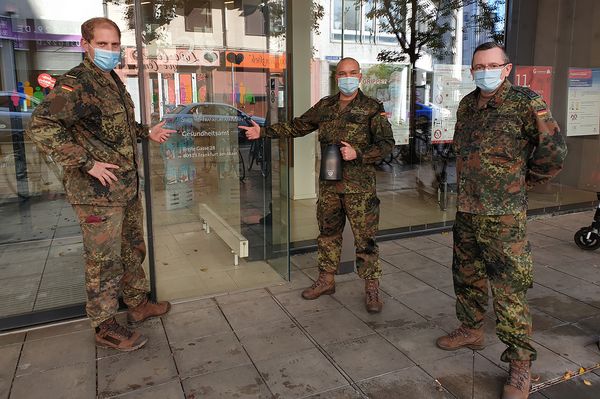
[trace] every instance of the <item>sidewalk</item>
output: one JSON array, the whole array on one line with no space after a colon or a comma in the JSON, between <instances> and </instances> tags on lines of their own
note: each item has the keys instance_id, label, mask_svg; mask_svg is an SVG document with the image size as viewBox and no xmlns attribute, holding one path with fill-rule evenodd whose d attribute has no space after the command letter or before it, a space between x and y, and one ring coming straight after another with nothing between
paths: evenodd
<instances>
[{"instance_id":1,"label":"sidewalk","mask_svg":"<svg viewBox=\"0 0 600 399\"><path fill-rule=\"evenodd\" d=\"M498 360L504 347L495 336L493 311L486 318L487 349L477 352L466 350L447 352L436 348L434 339L456 327L451 272L451 233L427 236L380 243L384 274L381 285L385 302L382 314L372 316L364 310L363 297L364 284L355 274L338 277L336 294L309 301L301 300L300 291L317 276L315 253L293 256L292 283L176 304L166 317L148 322L141 329L150 339L145 347L135 352L125 353L95 348L93 333L86 320L0 336L0 399L57 398L147 398L151 399L192 398L415 398L499 398L506 375L506 365ZM600 332L600 251L580 251L571 240L576 229L591 223L592 211L529 221L529 236L535 256L535 286L528 294L534 321L534 341L539 354L532 373L540 375L531 398L600 398L600 368L569 379L562 378L567 371L600 367L600 352L594 343L594 336Z\"/></svg>"}]
</instances>

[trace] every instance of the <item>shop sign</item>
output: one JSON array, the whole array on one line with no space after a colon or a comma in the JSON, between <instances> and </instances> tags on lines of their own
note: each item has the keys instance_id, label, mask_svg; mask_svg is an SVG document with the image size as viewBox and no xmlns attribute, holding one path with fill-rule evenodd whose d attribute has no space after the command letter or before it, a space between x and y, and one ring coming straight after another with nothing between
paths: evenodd
<instances>
[{"instance_id":1,"label":"shop sign","mask_svg":"<svg viewBox=\"0 0 600 399\"><path fill-rule=\"evenodd\" d=\"M285 55L277 53L247 52L240 51L242 52L226 52L226 66L229 67L235 66L239 67L254 68L269 69L273 71L282 71L286 66ZM233 53L234 58L228 55ZM235 63L230 62L235 59ZM241 62L236 62L241 59Z\"/></svg>"},{"instance_id":2,"label":"shop sign","mask_svg":"<svg viewBox=\"0 0 600 399\"><path fill-rule=\"evenodd\" d=\"M151 72L155 72L168 73L177 71L177 66L220 66L219 53L211 50L195 50L183 49L168 48L158 50L155 55L149 55L145 51L143 62L146 68ZM136 48L130 47L125 49L125 64L137 64L138 52Z\"/></svg>"},{"instance_id":3,"label":"shop sign","mask_svg":"<svg viewBox=\"0 0 600 399\"><path fill-rule=\"evenodd\" d=\"M527 87L539 94L540 94L549 107L551 106L551 102L553 70L552 66L523 66L519 65L515 67L515 85Z\"/></svg>"},{"instance_id":4,"label":"shop sign","mask_svg":"<svg viewBox=\"0 0 600 399\"><path fill-rule=\"evenodd\" d=\"M81 35L75 34L63 34L52 31L61 30L63 21L54 21L34 20L32 25L29 19L18 19L0 16L0 39L7 39L15 41L20 44L16 48L27 48L23 41L36 41L39 49L67 49L67 51L82 51L80 45ZM67 26L67 30L71 30L72 26Z\"/></svg>"},{"instance_id":5,"label":"shop sign","mask_svg":"<svg viewBox=\"0 0 600 399\"><path fill-rule=\"evenodd\" d=\"M54 87L56 80L50 75L46 73L39 74L37 80L39 85L43 88L48 88L52 89Z\"/></svg>"}]
</instances>

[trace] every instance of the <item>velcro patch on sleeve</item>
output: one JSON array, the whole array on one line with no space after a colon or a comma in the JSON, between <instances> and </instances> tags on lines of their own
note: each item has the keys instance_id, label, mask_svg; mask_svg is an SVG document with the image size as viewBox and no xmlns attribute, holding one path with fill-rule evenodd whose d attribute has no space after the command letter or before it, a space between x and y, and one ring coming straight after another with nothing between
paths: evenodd
<instances>
[{"instance_id":1,"label":"velcro patch on sleeve","mask_svg":"<svg viewBox=\"0 0 600 399\"><path fill-rule=\"evenodd\" d=\"M71 92L74 90L73 87L66 85L62 84L64 85L61 85L61 88L66 91Z\"/></svg>"}]
</instances>

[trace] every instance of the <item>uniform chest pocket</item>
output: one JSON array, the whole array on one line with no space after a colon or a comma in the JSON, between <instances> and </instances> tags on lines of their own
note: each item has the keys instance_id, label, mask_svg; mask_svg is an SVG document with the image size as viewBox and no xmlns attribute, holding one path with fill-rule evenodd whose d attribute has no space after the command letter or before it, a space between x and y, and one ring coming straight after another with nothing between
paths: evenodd
<instances>
[{"instance_id":1,"label":"uniform chest pocket","mask_svg":"<svg viewBox=\"0 0 600 399\"><path fill-rule=\"evenodd\" d=\"M127 111L120 98L115 94L111 101L106 101L102 109L102 119L101 123L102 125L101 140L113 143L121 143L128 133L128 122Z\"/></svg>"},{"instance_id":2,"label":"uniform chest pocket","mask_svg":"<svg viewBox=\"0 0 600 399\"><path fill-rule=\"evenodd\" d=\"M370 119L368 115L349 113L344 119L344 128L342 134L346 141L353 144L366 144L370 142Z\"/></svg>"},{"instance_id":3,"label":"uniform chest pocket","mask_svg":"<svg viewBox=\"0 0 600 399\"><path fill-rule=\"evenodd\" d=\"M518 120L513 117L500 117L490 118L484 129L481 145L481 151L489 156L509 160L515 159L519 155L522 141L521 125Z\"/></svg>"}]
</instances>

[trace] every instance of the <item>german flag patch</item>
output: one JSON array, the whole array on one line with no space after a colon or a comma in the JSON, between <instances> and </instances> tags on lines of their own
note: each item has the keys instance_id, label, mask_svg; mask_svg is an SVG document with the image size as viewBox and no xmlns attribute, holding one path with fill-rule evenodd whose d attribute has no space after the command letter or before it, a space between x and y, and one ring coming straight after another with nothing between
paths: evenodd
<instances>
[{"instance_id":1,"label":"german flag patch","mask_svg":"<svg viewBox=\"0 0 600 399\"><path fill-rule=\"evenodd\" d=\"M547 115L548 114L548 110L545 108L542 109L538 110L537 109L536 113L538 117L543 117Z\"/></svg>"},{"instance_id":2,"label":"german flag patch","mask_svg":"<svg viewBox=\"0 0 600 399\"><path fill-rule=\"evenodd\" d=\"M61 85L61 88L66 91L71 92L74 90L71 86L65 85Z\"/></svg>"}]
</instances>

